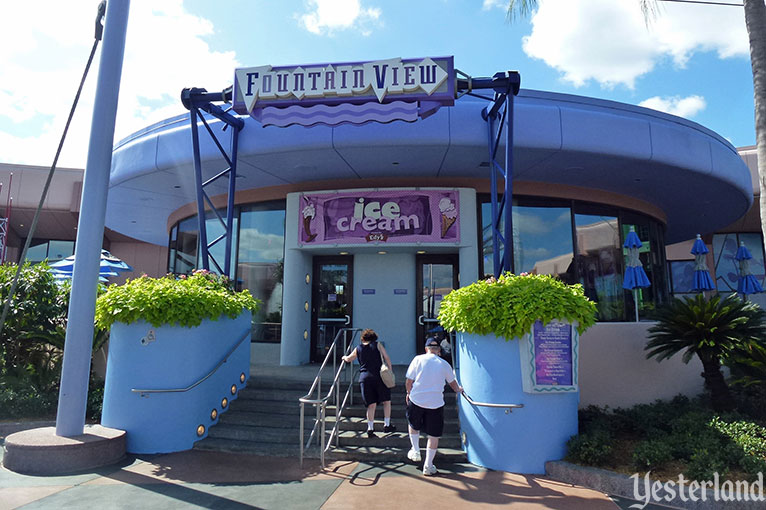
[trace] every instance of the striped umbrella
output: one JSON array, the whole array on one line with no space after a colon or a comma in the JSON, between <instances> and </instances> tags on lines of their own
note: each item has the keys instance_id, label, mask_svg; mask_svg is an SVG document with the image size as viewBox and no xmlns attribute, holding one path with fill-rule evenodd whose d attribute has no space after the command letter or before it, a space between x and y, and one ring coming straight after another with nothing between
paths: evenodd
<instances>
[{"instance_id":1,"label":"striped umbrella","mask_svg":"<svg viewBox=\"0 0 766 510\"><path fill-rule=\"evenodd\" d=\"M651 285L639 258L639 249L642 244L632 225L628 234L625 240L624 246L627 250L627 259L623 284L623 288L633 291L635 310L635 318L638 323L638 288L647 287Z\"/></svg>"},{"instance_id":2,"label":"striped umbrella","mask_svg":"<svg viewBox=\"0 0 766 510\"><path fill-rule=\"evenodd\" d=\"M709 272L706 262L706 255L709 251L705 244L702 240L700 234L697 234L696 239L691 250L691 254L695 255L694 279L693 282L692 291L699 292L713 290L715 287Z\"/></svg>"}]
</instances>

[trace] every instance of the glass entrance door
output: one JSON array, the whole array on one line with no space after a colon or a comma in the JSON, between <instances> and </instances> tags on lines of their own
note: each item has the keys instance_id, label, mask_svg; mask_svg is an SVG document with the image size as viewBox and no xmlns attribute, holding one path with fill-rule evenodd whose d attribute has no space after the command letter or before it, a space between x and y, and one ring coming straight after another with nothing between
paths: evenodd
<instances>
[{"instance_id":1,"label":"glass entrance door","mask_svg":"<svg viewBox=\"0 0 766 510\"><path fill-rule=\"evenodd\" d=\"M318 362L323 361L338 331L342 328L351 326L353 296L352 295L353 258L349 256L326 257L318 256L313 258L312 313L311 362Z\"/></svg>"},{"instance_id":2,"label":"glass entrance door","mask_svg":"<svg viewBox=\"0 0 766 510\"><path fill-rule=\"evenodd\" d=\"M417 318L416 335L416 353L424 353L424 344L427 336L437 336L440 341L447 337L437 318L443 297L458 287L458 255L417 255L416 260L416 287L417 291L416 302L417 309L416 314ZM443 351L444 358L449 358L448 353Z\"/></svg>"}]
</instances>

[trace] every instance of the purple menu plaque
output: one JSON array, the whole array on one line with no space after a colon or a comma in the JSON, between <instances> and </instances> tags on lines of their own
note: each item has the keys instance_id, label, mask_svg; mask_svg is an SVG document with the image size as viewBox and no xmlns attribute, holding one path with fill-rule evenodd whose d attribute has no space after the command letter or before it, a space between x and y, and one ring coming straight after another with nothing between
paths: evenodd
<instances>
[{"instance_id":1,"label":"purple menu plaque","mask_svg":"<svg viewBox=\"0 0 766 510\"><path fill-rule=\"evenodd\" d=\"M543 327L541 322L537 321L533 328L535 375L535 384L553 386L571 386L573 382L572 342L571 325L566 323L557 323L553 322Z\"/></svg>"}]
</instances>

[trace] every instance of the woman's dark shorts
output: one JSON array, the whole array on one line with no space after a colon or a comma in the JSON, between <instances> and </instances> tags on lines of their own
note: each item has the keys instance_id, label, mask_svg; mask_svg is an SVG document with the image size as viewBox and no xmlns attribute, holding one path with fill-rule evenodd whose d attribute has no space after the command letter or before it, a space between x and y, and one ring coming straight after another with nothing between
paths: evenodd
<instances>
[{"instance_id":1,"label":"woman's dark shorts","mask_svg":"<svg viewBox=\"0 0 766 510\"><path fill-rule=\"evenodd\" d=\"M409 423L412 428L420 432L424 432L431 437L441 437L443 433L444 421L444 406L434 409L429 409L420 407L410 401L407 406L406 415Z\"/></svg>"},{"instance_id":2,"label":"woman's dark shorts","mask_svg":"<svg viewBox=\"0 0 766 510\"><path fill-rule=\"evenodd\" d=\"M380 377L375 374L364 372L360 373L360 384L362 399L365 405L378 404L391 400L391 392L389 388L385 386Z\"/></svg>"}]
</instances>

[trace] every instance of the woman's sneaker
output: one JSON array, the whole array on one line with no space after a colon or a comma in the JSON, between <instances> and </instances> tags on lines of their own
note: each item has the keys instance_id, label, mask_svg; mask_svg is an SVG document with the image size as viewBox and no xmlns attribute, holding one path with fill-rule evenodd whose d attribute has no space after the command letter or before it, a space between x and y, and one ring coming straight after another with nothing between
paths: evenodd
<instances>
[{"instance_id":1,"label":"woman's sneaker","mask_svg":"<svg viewBox=\"0 0 766 510\"><path fill-rule=\"evenodd\" d=\"M407 458L411 461L418 463L422 460L421 455L419 451L414 449L410 449L407 454Z\"/></svg>"},{"instance_id":2,"label":"woman's sneaker","mask_svg":"<svg viewBox=\"0 0 766 510\"><path fill-rule=\"evenodd\" d=\"M389 426L384 426L384 433L392 433L396 431L396 429L395 425L387 425Z\"/></svg>"},{"instance_id":3,"label":"woman's sneaker","mask_svg":"<svg viewBox=\"0 0 766 510\"><path fill-rule=\"evenodd\" d=\"M438 472L435 466L434 465L428 466L424 465L423 470L423 475L426 476L433 476L438 474Z\"/></svg>"}]
</instances>

